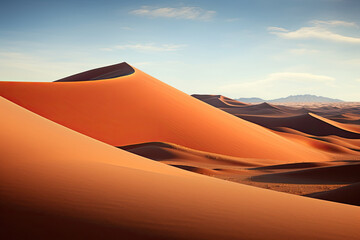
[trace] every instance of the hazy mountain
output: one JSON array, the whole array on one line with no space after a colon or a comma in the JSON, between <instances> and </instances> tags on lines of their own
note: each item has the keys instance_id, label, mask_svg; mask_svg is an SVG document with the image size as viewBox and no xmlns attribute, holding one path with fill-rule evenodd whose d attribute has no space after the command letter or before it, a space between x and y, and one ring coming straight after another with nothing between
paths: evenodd
<instances>
[{"instance_id":1,"label":"hazy mountain","mask_svg":"<svg viewBox=\"0 0 360 240\"><path fill-rule=\"evenodd\" d=\"M292 95L287 97L281 98L276 99L266 100L259 98L254 97L252 98L242 98L236 99L236 100L247 103L251 103L268 102L282 103L299 102L303 103L306 102L325 102L323 103L330 102L343 102L343 100L313 95L307 94L303 95Z\"/></svg>"},{"instance_id":2,"label":"hazy mountain","mask_svg":"<svg viewBox=\"0 0 360 240\"><path fill-rule=\"evenodd\" d=\"M254 97L250 97L252 98L243 98L235 99L235 100L246 103L261 103L267 101L265 100L260 98Z\"/></svg>"}]
</instances>

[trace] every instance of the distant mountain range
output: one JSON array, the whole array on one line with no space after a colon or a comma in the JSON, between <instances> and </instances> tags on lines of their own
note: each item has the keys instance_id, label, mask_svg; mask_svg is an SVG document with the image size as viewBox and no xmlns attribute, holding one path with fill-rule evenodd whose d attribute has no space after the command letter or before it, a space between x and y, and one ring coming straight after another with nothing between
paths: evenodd
<instances>
[{"instance_id":1,"label":"distant mountain range","mask_svg":"<svg viewBox=\"0 0 360 240\"><path fill-rule=\"evenodd\" d=\"M241 102L250 103L273 102L271 103L288 103L299 102L303 103L308 102L322 102L326 103L333 102L344 102L343 100L313 95L307 94L303 95L292 95L287 97L275 99L267 100L255 97L249 98L241 98L235 99Z\"/></svg>"}]
</instances>

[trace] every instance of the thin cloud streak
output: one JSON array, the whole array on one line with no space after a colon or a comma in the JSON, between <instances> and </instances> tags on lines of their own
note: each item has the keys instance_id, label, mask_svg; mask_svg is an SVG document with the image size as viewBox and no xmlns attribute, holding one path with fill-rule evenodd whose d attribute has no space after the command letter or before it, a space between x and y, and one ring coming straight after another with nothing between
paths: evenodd
<instances>
[{"instance_id":1,"label":"thin cloud streak","mask_svg":"<svg viewBox=\"0 0 360 240\"><path fill-rule=\"evenodd\" d=\"M85 61L81 62L74 60L73 62L69 61L59 61L52 59L39 57L39 56L20 52L16 52L4 51L0 50L0 70L1 74L0 81L27 81L31 80L38 81L53 81L62 77L93 68L98 67L107 63L103 62L95 62Z\"/></svg>"},{"instance_id":2,"label":"thin cloud streak","mask_svg":"<svg viewBox=\"0 0 360 240\"><path fill-rule=\"evenodd\" d=\"M360 44L360 37L356 37L346 36L336 33L328 29L328 26L350 26L354 27L357 26L355 23L335 20L329 21L314 20L309 22L314 25L309 27L302 27L297 30L293 31L284 28L278 27L268 27L267 29L269 33L285 39L317 39L328 40L338 42L351 43Z\"/></svg>"},{"instance_id":3,"label":"thin cloud streak","mask_svg":"<svg viewBox=\"0 0 360 240\"><path fill-rule=\"evenodd\" d=\"M292 95L308 93L309 94L320 94L325 86L329 89L336 89L337 87L335 78L328 76L302 72L279 72L270 74L266 77L264 79L239 83L223 85L218 88L219 91L226 95L248 97L260 96L266 98L270 98L279 97L278 94L280 92L285 92L288 94Z\"/></svg>"},{"instance_id":4,"label":"thin cloud streak","mask_svg":"<svg viewBox=\"0 0 360 240\"><path fill-rule=\"evenodd\" d=\"M140 51L159 52L169 52L176 51L186 46L187 45L179 44L167 44L157 45L150 43L148 44L132 44L118 45L114 47L114 49L123 50L135 50Z\"/></svg>"},{"instance_id":5,"label":"thin cloud streak","mask_svg":"<svg viewBox=\"0 0 360 240\"><path fill-rule=\"evenodd\" d=\"M240 88L249 87L264 86L264 84L271 84L277 82L277 83L282 82L298 82L302 83L307 82L316 82L328 84L332 84L335 80L335 78L323 75L318 75L309 73L287 72L278 72L280 73L275 73L269 74L267 78L261 80L242 83L225 85L220 88L224 90L229 89Z\"/></svg>"},{"instance_id":6,"label":"thin cloud streak","mask_svg":"<svg viewBox=\"0 0 360 240\"><path fill-rule=\"evenodd\" d=\"M151 17L156 18L174 18L178 19L199 20L209 20L213 18L216 13L216 11L205 10L199 7L185 7L173 8L171 7L157 8L146 6L144 6L139 9L134 10L130 12L130 13L134 15Z\"/></svg>"},{"instance_id":7,"label":"thin cloud streak","mask_svg":"<svg viewBox=\"0 0 360 240\"><path fill-rule=\"evenodd\" d=\"M143 52L172 52L177 51L187 46L188 45L182 44L165 44L157 45L153 43L148 43L144 44L140 43L135 43L137 44L130 44L118 45L111 47L107 47L101 48L98 50L105 51L109 51L107 52L118 50L131 50Z\"/></svg>"},{"instance_id":8,"label":"thin cloud streak","mask_svg":"<svg viewBox=\"0 0 360 240\"><path fill-rule=\"evenodd\" d=\"M339 26L355 27L359 27L358 26L355 22L351 22L336 20L322 21L324 20L313 20L309 23L316 25L322 25Z\"/></svg>"},{"instance_id":9,"label":"thin cloud streak","mask_svg":"<svg viewBox=\"0 0 360 240\"><path fill-rule=\"evenodd\" d=\"M290 53L294 55L303 55L310 54L319 53L319 50L314 49L300 48L296 48L288 50L289 52Z\"/></svg>"}]
</instances>

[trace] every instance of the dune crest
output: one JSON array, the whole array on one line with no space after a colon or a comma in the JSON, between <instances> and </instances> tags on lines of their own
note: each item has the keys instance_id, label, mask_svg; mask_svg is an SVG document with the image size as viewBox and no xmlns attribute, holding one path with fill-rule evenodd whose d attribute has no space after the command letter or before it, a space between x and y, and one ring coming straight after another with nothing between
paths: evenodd
<instances>
[{"instance_id":1,"label":"dune crest","mask_svg":"<svg viewBox=\"0 0 360 240\"><path fill-rule=\"evenodd\" d=\"M129 65L125 62L117 64L116 64L91 70L76 74L54 81L57 82L63 82L84 81L88 81L101 80L120 77L124 76L129 75L135 72L135 70Z\"/></svg>"},{"instance_id":2,"label":"dune crest","mask_svg":"<svg viewBox=\"0 0 360 240\"><path fill-rule=\"evenodd\" d=\"M190 95L193 97L209 104L216 107L220 108L224 108L239 107L247 106L248 104L220 95L212 95L196 94L192 94L194 95Z\"/></svg>"}]
</instances>

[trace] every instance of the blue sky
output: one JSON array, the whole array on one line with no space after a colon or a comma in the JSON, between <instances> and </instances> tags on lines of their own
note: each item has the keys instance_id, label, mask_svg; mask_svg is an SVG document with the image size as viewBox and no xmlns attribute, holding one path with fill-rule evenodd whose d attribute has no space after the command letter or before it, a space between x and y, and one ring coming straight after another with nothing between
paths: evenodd
<instances>
[{"instance_id":1,"label":"blue sky","mask_svg":"<svg viewBox=\"0 0 360 240\"><path fill-rule=\"evenodd\" d=\"M360 0L299 0L187 1L40 1L13 1L3 2L0 11L0 80L39 81L52 81L81 71L125 61L153 76L189 94L197 93L221 94L232 98L257 96L267 99L287 96L293 94L313 94L360 102Z\"/></svg>"}]
</instances>

